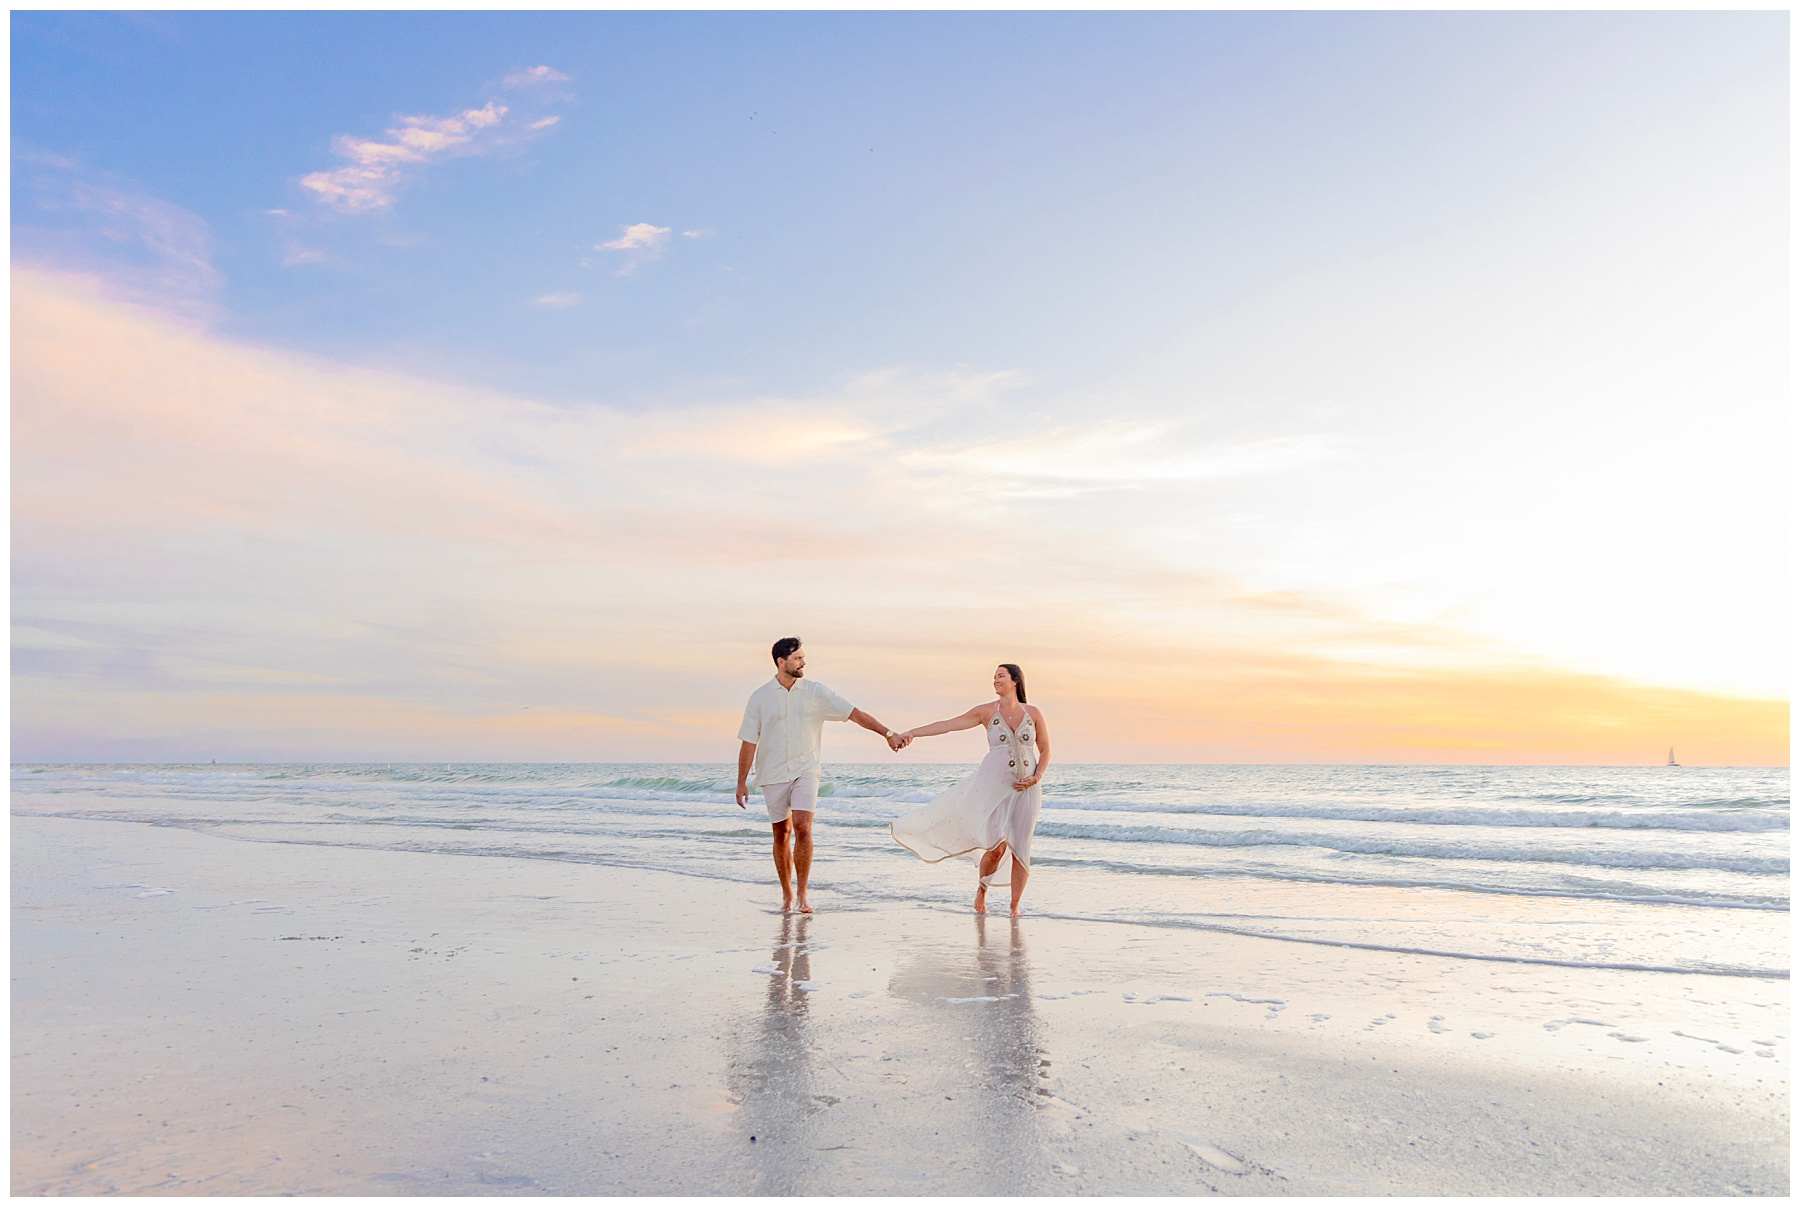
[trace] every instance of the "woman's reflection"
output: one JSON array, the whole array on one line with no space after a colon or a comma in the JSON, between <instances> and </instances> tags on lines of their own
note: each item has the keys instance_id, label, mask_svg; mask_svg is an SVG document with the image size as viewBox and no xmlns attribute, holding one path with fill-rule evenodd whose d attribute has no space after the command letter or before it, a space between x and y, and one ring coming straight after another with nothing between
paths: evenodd
<instances>
[{"instance_id":1,"label":"woman's reflection","mask_svg":"<svg viewBox=\"0 0 1800 1207\"><path fill-rule=\"evenodd\" d=\"M1042 1034L1033 1004L1029 960L1020 918L992 919L979 914L975 918L977 944L976 962L983 987L982 995L1000 999L971 1012L982 1085L1022 1105L1038 1106L1039 1089L1048 1074L1049 1062L1041 1044Z\"/></svg>"}]
</instances>

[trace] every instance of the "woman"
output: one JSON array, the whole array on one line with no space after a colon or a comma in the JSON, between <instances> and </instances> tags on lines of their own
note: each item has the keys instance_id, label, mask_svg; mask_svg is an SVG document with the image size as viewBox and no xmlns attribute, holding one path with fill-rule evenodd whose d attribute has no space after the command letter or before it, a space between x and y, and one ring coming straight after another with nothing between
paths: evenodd
<instances>
[{"instance_id":1,"label":"woman","mask_svg":"<svg viewBox=\"0 0 1800 1207\"><path fill-rule=\"evenodd\" d=\"M1016 664L1000 664L992 682L998 700L978 705L957 717L918 727L898 736L903 741L983 726L990 750L976 771L925 805L902 816L890 826L894 840L928 862L979 852L979 879L973 907L976 913L986 913L986 891L991 885L1008 883L1010 870L1011 913L1016 916L1030 868L1030 842L1041 804L1040 782L1050 759L1049 741L1041 710L1027 704L1022 671ZM1001 864L1010 851L1008 869Z\"/></svg>"}]
</instances>

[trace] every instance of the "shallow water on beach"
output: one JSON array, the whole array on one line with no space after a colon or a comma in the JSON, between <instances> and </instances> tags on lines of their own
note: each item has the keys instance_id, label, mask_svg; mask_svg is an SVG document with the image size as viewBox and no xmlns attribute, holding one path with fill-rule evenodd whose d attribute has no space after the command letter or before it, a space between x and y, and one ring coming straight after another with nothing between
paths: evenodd
<instances>
[{"instance_id":1,"label":"shallow water on beach","mask_svg":"<svg viewBox=\"0 0 1800 1207\"><path fill-rule=\"evenodd\" d=\"M1785 976L1790 776L1781 768L1639 768L1134 765L1066 765L1052 773L1033 851L1033 908L1131 925L1184 926L1312 942L1555 964ZM253 840L614 864L748 882L771 882L766 818L756 797L747 813L733 806L731 768L704 764L22 765L14 767L14 812L178 825ZM816 888L853 906L857 897L955 907L966 903L974 875L964 859L927 868L890 841L887 823L968 772L963 765L828 764L817 819Z\"/></svg>"}]
</instances>

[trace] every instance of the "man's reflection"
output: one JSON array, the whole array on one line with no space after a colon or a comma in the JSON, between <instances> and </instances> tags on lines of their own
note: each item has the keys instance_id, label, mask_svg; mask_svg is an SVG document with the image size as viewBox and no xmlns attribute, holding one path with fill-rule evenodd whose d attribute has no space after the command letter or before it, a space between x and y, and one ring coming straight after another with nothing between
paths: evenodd
<instances>
[{"instance_id":1,"label":"man's reflection","mask_svg":"<svg viewBox=\"0 0 1800 1207\"><path fill-rule=\"evenodd\" d=\"M745 1038L731 1058L727 1084L741 1104L739 1117L750 1158L757 1170L752 1194L805 1193L798 1183L812 1153L803 1136L805 1119L823 1107L813 1092L812 1057L805 1032L811 976L808 915L784 914L767 969L769 982L763 1008L746 1030Z\"/></svg>"},{"instance_id":2,"label":"man's reflection","mask_svg":"<svg viewBox=\"0 0 1800 1207\"><path fill-rule=\"evenodd\" d=\"M771 958L776 970L769 978L769 991L764 1013L765 1024L776 1022L792 1029L797 1037L799 1024L804 1021L811 982L810 951L807 936L811 915L784 913Z\"/></svg>"}]
</instances>

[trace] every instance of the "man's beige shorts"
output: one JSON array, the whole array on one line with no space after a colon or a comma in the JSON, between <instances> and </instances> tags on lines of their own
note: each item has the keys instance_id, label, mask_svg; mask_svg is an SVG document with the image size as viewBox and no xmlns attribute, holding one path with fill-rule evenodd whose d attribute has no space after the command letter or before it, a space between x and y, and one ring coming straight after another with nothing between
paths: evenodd
<instances>
[{"instance_id":1,"label":"man's beige shorts","mask_svg":"<svg viewBox=\"0 0 1800 1207\"><path fill-rule=\"evenodd\" d=\"M820 777L816 771L793 780L778 784L760 784L771 823L780 823L788 820L792 811L814 812L819 791Z\"/></svg>"}]
</instances>

